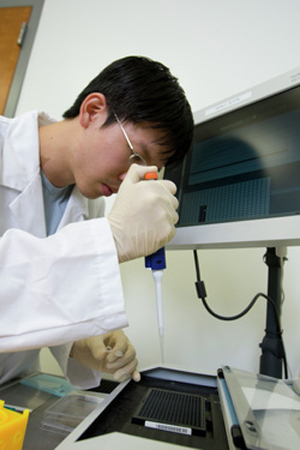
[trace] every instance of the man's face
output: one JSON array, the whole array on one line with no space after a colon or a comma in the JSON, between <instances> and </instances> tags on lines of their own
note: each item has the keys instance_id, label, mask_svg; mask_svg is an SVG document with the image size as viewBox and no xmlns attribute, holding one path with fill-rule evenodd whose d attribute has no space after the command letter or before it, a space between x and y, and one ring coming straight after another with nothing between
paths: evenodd
<instances>
[{"instance_id":1,"label":"man's face","mask_svg":"<svg viewBox=\"0 0 300 450\"><path fill-rule=\"evenodd\" d=\"M132 152L118 123L103 127L104 120L100 116L95 118L88 127L83 130L74 154L73 163L73 173L76 184L83 195L91 199L103 196L109 196L114 193L117 193L121 183L125 177L130 165L130 158ZM147 165L155 165L160 169L164 166L169 156L163 153L167 148L158 144L157 142L162 136L162 131L151 128L149 123L143 123L136 125L129 122L124 122L123 127L126 132L135 151L146 161Z\"/></svg>"}]
</instances>

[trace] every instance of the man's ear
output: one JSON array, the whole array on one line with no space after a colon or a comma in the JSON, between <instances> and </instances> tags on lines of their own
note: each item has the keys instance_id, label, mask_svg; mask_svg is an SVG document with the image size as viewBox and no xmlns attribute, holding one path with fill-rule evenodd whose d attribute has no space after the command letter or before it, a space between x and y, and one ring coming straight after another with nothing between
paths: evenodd
<instances>
[{"instance_id":1,"label":"man's ear","mask_svg":"<svg viewBox=\"0 0 300 450\"><path fill-rule=\"evenodd\" d=\"M84 100L81 105L79 115L79 120L82 127L87 128L91 122L93 122L99 115L103 116L103 123L105 122L107 115L107 106L106 97L100 93L96 92L88 95Z\"/></svg>"}]
</instances>

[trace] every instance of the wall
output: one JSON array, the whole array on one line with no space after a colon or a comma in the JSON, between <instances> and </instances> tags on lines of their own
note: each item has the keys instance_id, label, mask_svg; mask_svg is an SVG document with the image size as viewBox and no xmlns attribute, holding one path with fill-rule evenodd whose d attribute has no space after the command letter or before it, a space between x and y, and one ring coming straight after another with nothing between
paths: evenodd
<instances>
[{"instance_id":1,"label":"wall","mask_svg":"<svg viewBox=\"0 0 300 450\"><path fill-rule=\"evenodd\" d=\"M203 0L151 0L145 3L138 0L107 0L46 0L18 106L17 113L32 109L42 109L58 119L85 85L103 68L112 61L129 54L145 55L164 62L179 79L195 111L300 65L298 23L300 4L298 0L277 1ZM258 370L259 352L258 345L262 340L265 323L265 303L262 299L246 317L237 322L221 322L209 316L196 297L194 287L195 278L192 253L185 251L168 252L163 288L165 327L165 364L214 374L221 364L227 364L247 370ZM262 260L264 249L200 251L202 270L212 308L222 314L235 314L245 307L258 291L266 292L267 280L266 268ZM157 337L154 287L151 274L144 269L142 259L122 265L121 269L130 325L127 332L137 348L141 368L158 364L160 360L159 342ZM300 343L297 326L300 314L298 265L300 261L300 249L289 249L289 260L286 264L284 283L286 298L283 314L284 335L290 367L294 375L298 375L300 358ZM57 370L45 353L43 363L46 370Z\"/></svg>"}]
</instances>

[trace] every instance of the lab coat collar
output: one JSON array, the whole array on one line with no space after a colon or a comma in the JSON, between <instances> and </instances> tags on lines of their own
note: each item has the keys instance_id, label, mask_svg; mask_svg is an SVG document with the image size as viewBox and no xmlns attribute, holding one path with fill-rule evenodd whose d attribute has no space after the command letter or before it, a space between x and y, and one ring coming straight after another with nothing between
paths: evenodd
<instances>
[{"instance_id":1,"label":"lab coat collar","mask_svg":"<svg viewBox=\"0 0 300 450\"><path fill-rule=\"evenodd\" d=\"M6 134L4 138L3 159L5 163L2 168L2 176L0 182L3 186L18 190L23 191L26 187L36 176L40 169L39 140L39 126L49 124L55 122L45 114L32 111L11 119L2 118L0 126L6 126Z\"/></svg>"}]
</instances>

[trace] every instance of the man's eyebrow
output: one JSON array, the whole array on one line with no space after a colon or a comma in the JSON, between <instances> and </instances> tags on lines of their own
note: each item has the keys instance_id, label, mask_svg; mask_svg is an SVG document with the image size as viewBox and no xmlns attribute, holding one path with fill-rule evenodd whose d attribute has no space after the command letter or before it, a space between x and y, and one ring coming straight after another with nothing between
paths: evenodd
<instances>
[{"instance_id":1,"label":"man's eyebrow","mask_svg":"<svg viewBox=\"0 0 300 450\"><path fill-rule=\"evenodd\" d=\"M142 154L140 155L144 158L148 165L156 165L157 167L157 163L152 162L151 159L151 152L147 144L143 143L141 143L138 148L137 152ZM158 155L159 159L159 162L161 166L159 169L159 172L165 166L168 161L169 158L162 152L162 153ZM155 141L152 142L155 143Z\"/></svg>"}]
</instances>

